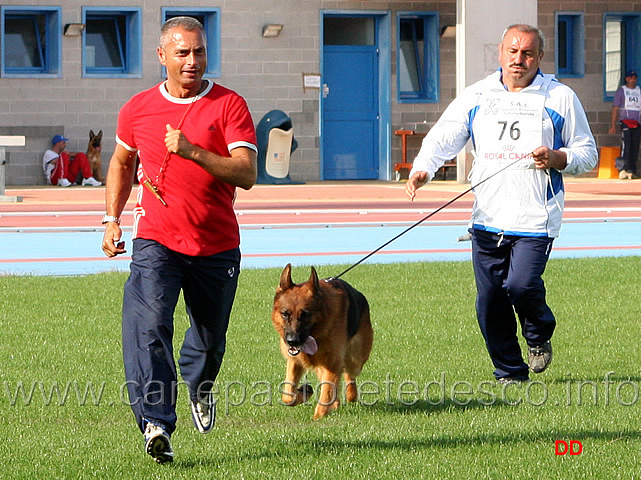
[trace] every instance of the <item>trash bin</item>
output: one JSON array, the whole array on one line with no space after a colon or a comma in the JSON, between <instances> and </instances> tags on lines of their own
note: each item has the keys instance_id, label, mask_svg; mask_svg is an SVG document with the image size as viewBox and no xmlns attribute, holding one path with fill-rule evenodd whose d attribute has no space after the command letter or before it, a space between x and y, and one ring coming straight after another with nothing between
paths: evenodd
<instances>
[{"instance_id":1,"label":"trash bin","mask_svg":"<svg viewBox=\"0 0 641 480\"><path fill-rule=\"evenodd\" d=\"M621 147L601 147L598 169L598 179L619 179L619 172L616 167L616 158L620 156L621 152Z\"/></svg>"},{"instance_id":2,"label":"trash bin","mask_svg":"<svg viewBox=\"0 0 641 480\"><path fill-rule=\"evenodd\" d=\"M287 114L279 110L272 110L262 118L256 128L258 148L257 162L258 172L256 184L297 184L304 183L292 181L289 175L290 156L296 149L298 145L293 133L293 127L291 119Z\"/></svg>"}]
</instances>

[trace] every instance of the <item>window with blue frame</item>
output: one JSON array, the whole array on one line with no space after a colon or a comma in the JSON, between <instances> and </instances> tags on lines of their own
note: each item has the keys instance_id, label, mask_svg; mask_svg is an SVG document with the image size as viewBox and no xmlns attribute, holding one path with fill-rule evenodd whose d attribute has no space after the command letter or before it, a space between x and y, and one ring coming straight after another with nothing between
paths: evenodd
<instances>
[{"instance_id":1,"label":"window with blue frame","mask_svg":"<svg viewBox=\"0 0 641 480\"><path fill-rule=\"evenodd\" d=\"M17 77L59 77L61 72L61 25L60 21L61 11L60 7L23 7L1 6L1 32L0 36L1 68L1 75L6 78Z\"/></svg>"},{"instance_id":2,"label":"window with blue frame","mask_svg":"<svg viewBox=\"0 0 641 480\"><path fill-rule=\"evenodd\" d=\"M556 73L557 77L580 77L584 76L585 70L584 51L584 17L583 12L556 12L556 27L555 31L556 43L555 55Z\"/></svg>"},{"instance_id":3,"label":"window with blue frame","mask_svg":"<svg viewBox=\"0 0 641 480\"><path fill-rule=\"evenodd\" d=\"M416 103L439 102L439 17L437 12L398 12L397 37L397 76L398 98L399 103Z\"/></svg>"},{"instance_id":4,"label":"window with blue frame","mask_svg":"<svg viewBox=\"0 0 641 480\"><path fill-rule=\"evenodd\" d=\"M83 34L83 77L141 77L141 10L137 8L106 8L83 8L83 15L85 26Z\"/></svg>"},{"instance_id":5,"label":"window with blue frame","mask_svg":"<svg viewBox=\"0 0 641 480\"><path fill-rule=\"evenodd\" d=\"M609 101L613 100L616 90L625 82L624 77L627 70L633 69L638 71L641 67L641 13L604 13L604 100Z\"/></svg>"},{"instance_id":6,"label":"window with blue frame","mask_svg":"<svg viewBox=\"0 0 641 480\"><path fill-rule=\"evenodd\" d=\"M217 78L221 76L220 21L220 8L215 8L163 7L162 14L163 23L171 18L179 16L187 16L195 18L203 24L207 38L207 66L204 77ZM167 75L163 65L161 74L163 78Z\"/></svg>"}]
</instances>

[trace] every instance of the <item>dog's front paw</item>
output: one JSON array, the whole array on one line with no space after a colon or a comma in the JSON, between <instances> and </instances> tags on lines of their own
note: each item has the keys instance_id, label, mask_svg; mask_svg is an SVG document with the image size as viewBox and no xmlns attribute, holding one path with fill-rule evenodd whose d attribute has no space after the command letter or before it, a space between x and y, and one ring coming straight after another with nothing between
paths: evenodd
<instances>
[{"instance_id":1,"label":"dog's front paw","mask_svg":"<svg viewBox=\"0 0 641 480\"><path fill-rule=\"evenodd\" d=\"M317 404L314 412L313 421L316 421L321 419L332 412L338 409L341 403L337 400L329 405Z\"/></svg>"}]
</instances>

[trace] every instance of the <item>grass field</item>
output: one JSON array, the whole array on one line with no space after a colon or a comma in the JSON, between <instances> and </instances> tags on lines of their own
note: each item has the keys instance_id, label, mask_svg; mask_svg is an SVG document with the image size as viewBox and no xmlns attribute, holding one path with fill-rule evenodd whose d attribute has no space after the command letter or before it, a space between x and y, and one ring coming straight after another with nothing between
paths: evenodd
<instances>
[{"instance_id":1,"label":"grass field","mask_svg":"<svg viewBox=\"0 0 641 480\"><path fill-rule=\"evenodd\" d=\"M284 364L270 319L271 303L281 269L243 271L228 337L227 353L218 382L218 416L215 430L207 436L198 434L191 423L186 388L181 387L178 402L179 425L172 439L176 457L174 464L158 465L143 452L142 436L136 428L125 395L120 343L120 307L125 274L103 274L80 277L0 277L0 479L163 478L348 479L506 479L641 478L641 441L639 337L641 314L641 256L550 261L545 276L549 302L557 317L552 367L524 386L499 387L493 380L492 369L474 314L475 291L470 263L418 263L358 266L344 278L368 295L375 332L373 353L359 380L363 393L358 404L342 405L339 411L318 422L312 422L313 403L292 408L280 405L279 385L284 376ZM182 304L176 314L176 352L188 323ZM573 444L578 455L555 455L556 440ZM308 268L294 268L293 277L298 282L308 279ZM343 266L320 267L320 276L337 275Z\"/></svg>"}]
</instances>

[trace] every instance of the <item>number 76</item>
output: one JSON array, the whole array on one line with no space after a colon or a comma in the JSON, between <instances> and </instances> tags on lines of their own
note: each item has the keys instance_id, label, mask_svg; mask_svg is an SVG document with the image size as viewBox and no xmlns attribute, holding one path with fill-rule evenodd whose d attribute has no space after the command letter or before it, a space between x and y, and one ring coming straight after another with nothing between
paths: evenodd
<instances>
[{"instance_id":1,"label":"number 76","mask_svg":"<svg viewBox=\"0 0 641 480\"><path fill-rule=\"evenodd\" d=\"M509 128L509 134L511 139L515 141L519 139L521 132L517 125L520 121L514 121ZM502 125L501 131L499 136L499 140L502 140L508 126L508 121L498 121L498 125Z\"/></svg>"}]
</instances>

